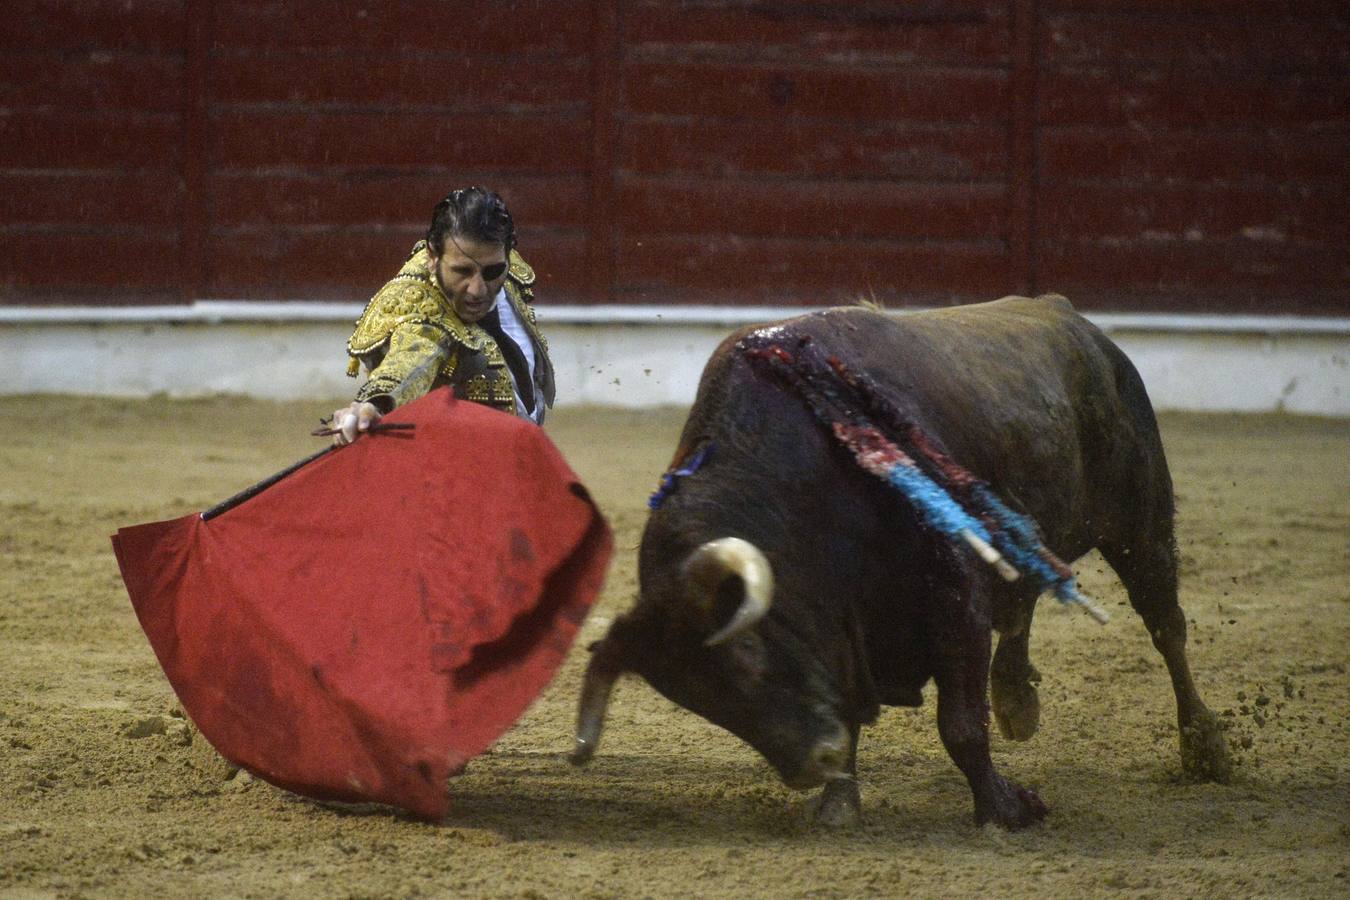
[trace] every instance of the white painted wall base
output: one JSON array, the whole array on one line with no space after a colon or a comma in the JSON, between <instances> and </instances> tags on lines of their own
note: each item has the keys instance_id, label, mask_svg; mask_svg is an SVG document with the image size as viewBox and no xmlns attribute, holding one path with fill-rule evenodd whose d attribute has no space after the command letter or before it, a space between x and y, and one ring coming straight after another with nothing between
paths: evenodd
<instances>
[{"instance_id":1,"label":"white painted wall base","mask_svg":"<svg viewBox=\"0 0 1350 900\"><path fill-rule=\"evenodd\" d=\"M184 307L126 308L0 308L0 358L8 363L0 394L61 393L125 396L193 396L223 392L281 399L342 397L353 393L358 382L345 376L344 342L361 307L355 304L204 302ZM1284 411L1350 417L1350 319L1324 318L1093 314L1088 316L1112 336L1137 364L1156 408L1186 410ZM559 403L643 406L690 403L705 359L734 326L802 313L803 309L668 307L541 307L539 312L557 369Z\"/></svg>"}]
</instances>

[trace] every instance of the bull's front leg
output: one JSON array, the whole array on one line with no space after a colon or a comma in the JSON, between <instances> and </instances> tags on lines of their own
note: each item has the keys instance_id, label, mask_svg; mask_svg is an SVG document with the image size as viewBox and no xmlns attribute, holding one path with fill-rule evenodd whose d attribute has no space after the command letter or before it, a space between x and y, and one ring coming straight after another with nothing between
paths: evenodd
<instances>
[{"instance_id":1,"label":"bull's front leg","mask_svg":"<svg viewBox=\"0 0 1350 900\"><path fill-rule=\"evenodd\" d=\"M850 744L846 769L847 777L832 779L826 782L812 812L815 825L832 828L845 828L857 826L861 820L860 793L856 777L856 761L859 726L853 723L850 727Z\"/></svg>"},{"instance_id":2,"label":"bull's front leg","mask_svg":"<svg viewBox=\"0 0 1350 900\"><path fill-rule=\"evenodd\" d=\"M952 759L965 776L973 793L976 824L993 821L1009 829L1028 827L1046 816L1047 808L1036 793L1002 777L994 768L989 751L989 710L986 693L989 675L991 628L987 614L978 610L963 598L954 593L940 601L934 638L937 667L934 675L938 694L937 718L941 740Z\"/></svg>"}]
</instances>

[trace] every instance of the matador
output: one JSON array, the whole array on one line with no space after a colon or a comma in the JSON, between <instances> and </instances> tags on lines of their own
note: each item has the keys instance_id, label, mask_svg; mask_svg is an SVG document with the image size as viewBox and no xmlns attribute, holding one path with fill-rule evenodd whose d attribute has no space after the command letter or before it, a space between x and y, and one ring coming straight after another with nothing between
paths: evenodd
<instances>
[{"instance_id":1,"label":"matador","mask_svg":"<svg viewBox=\"0 0 1350 900\"><path fill-rule=\"evenodd\" d=\"M426 239L418 242L396 276L384 285L368 303L347 343L349 375L355 377L363 366L369 373L350 410L338 411L341 416L361 417L363 410L373 419L440 386L450 384L457 396L527 418L539 424L554 400L554 380L547 344L539 329L533 305L534 271L515 249L515 229L501 197L480 187L454 191L437 206Z\"/></svg>"}]
</instances>

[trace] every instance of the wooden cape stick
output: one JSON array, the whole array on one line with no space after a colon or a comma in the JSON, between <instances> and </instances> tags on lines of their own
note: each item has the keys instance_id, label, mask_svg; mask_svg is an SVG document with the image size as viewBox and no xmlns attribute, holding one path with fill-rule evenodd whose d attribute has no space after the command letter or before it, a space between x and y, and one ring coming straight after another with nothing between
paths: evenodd
<instances>
[{"instance_id":1,"label":"wooden cape stick","mask_svg":"<svg viewBox=\"0 0 1350 900\"><path fill-rule=\"evenodd\" d=\"M344 446L333 444L296 462L284 469L243 490L202 512L200 516L203 521L207 521L234 508L248 500L312 462ZM369 431L374 432L398 430L412 430L416 423L385 423L377 422L372 425ZM311 433L317 436L335 433L334 429L321 429Z\"/></svg>"}]
</instances>

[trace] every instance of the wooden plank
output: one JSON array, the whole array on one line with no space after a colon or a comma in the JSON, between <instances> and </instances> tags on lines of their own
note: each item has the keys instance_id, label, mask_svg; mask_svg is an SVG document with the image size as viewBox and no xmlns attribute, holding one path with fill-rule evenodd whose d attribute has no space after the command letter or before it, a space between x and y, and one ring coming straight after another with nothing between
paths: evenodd
<instances>
[{"instance_id":1,"label":"wooden plank","mask_svg":"<svg viewBox=\"0 0 1350 900\"><path fill-rule=\"evenodd\" d=\"M630 62L625 66L623 104L629 115L695 116L702 120L757 120L811 119L875 124L881 122L937 122L987 124L1007 122L1008 114L1007 72L993 69L808 68L785 65L710 63L700 64Z\"/></svg>"},{"instance_id":2,"label":"wooden plank","mask_svg":"<svg viewBox=\"0 0 1350 900\"><path fill-rule=\"evenodd\" d=\"M182 185L177 175L169 172L133 174L41 174L0 172L0 221L8 226L72 226L117 228L131 226L177 230L182 203Z\"/></svg>"},{"instance_id":3,"label":"wooden plank","mask_svg":"<svg viewBox=\"0 0 1350 900\"><path fill-rule=\"evenodd\" d=\"M479 183L498 191L508 204L522 240L527 242L536 229L583 228L588 219L589 182L585 175L542 177L515 175L500 180L484 173L442 170L405 174L378 173L255 174L249 170L211 174L207 190L216 225L225 228L241 226L379 226L406 229L426 229L435 203L453 188Z\"/></svg>"},{"instance_id":4,"label":"wooden plank","mask_svg":"<svg viewBox=\"0 0 1350 900\"><path fill-rule=\"evenodd\" d=\"M824 244L817 240L761 239L702 235L670 236L631 232L622 236L618 291L626 303L699 303L821 305L852 302L871 296L888 303L947 303L961 300L988 299L1007 293L1007 257L1002 241L940 242L855 241Z\"/></svg>"},{"instance_id":5,"label":"wooden plank","mask_svg":"<svg viewBox=\"0 0 1350 900\"><path fill-rule=\"evenodd\" d=\"M1130 73L1107 70L1069 70L1042 72L1040 79L1041 123L1049 125L1119 125L1135 129L1161 126L1192 129L1222 128L1271 130L1350 131L1350 78L1301 76L1285 78L1268 76L1218 77L1187 71Z\"/></svg>"},{"instance_id":6,"label":"wooden plank","mask_svg":"<svg viewBox=\"0 0 1350 900\"><path fill-rule=\"evenodd\" d=\"M216 43L226 47L357 48L388 51L396 55L419 51L444 51L467 47L477 51L495 50L505 56L536 54L563 55L588 52L592 17L589 3L584 0L512 0L508 8L496 0L459 0L452 4L429 4L420 0L292 0L262 4L253 0L216 0Z\"/></svg>"},{"instance_id":7,"label":"wooden plank","mask_svg":"<svg viewBox=\"0 0 1350 900\"><path fill-rule=\"evenodd\" d=\"M81 108L140 110L150 112L177 112L181 106L182 61L175 57L144 54L115 54L100 52L84 54L45 51L0 53L0 108L69 107L76 98Z\"/></svg>"},{"instance_id":8,"label":"wooden plank","mask_svg":"<svg viewBox=\"0 0 1350 900\"><path fill-rule=\"evenodd\" d=\"M825 242L869 238L950 240L1001 239L1006 232L1006 196L999 184L934 184L875 181L868 182L812 181L754 181L735 179L626 178L622 184L619 199L620 221L625 229L650 234L729 234L758 237L818 238Z\"/></svg>"},{"instance_id":9,"label":"wooden plank","mask_svg":"<svg viewBox=\"0 0 1350 900\"><path fill-rule=\"evenodd\" d=\"M309 114L289 111L228 110L212 117L210 161L214 168L285 167L311 169L365 168L382 170L419 169L432 166L504 173L563 174L586 171L589 161L589 126L585 120L568 117L521 117L495 121L477 116L451 115L421 116L395 112Z\"/></svg>"},{"instance_id":10,"label":"wooden plank","mask_svg":"<svg viewBox=\"0 0 1350 900\"><path fill-rule=\"evenodd\" d=\"M1008 140L1006 128L985 126L970 127L853 125L822 128L813 123L763 121L751 127L726 122L629 120L623 126L618 164L621 170L643 174L677 173L712 177L757 174L801 177L957 181L1005 180L1008 169Z\"/></svg>"},{"instance_id":11,"label":"wooden plank","mask_svg":"<svg viewBox=\"0 0 1350 900\"><path fill-rule=\"evenodd\" d=\"M1013 64L1010 80L1010 119L1009 180L1007 221L1010 281L1017 292L1034 295L1036 284L1037 201L1037 140L1040 64L1036 37L1038 26L1036 0L1013 0L1012 52Z\"/></svg>"},{"instance_id":12,"label":"wooden plank","mask_svg":"<svg viewBox=\"0 0 1350 900\"><path fill-rule=\"evenodd\" d=\"M626 4L623 19L625 49L630 58L687 60L693 56L739 59L786 60L854 65L879 63L1005 66L1008 61L1008 28L1007 3L988 0L950 0L940 3L917 4L909 1L837 3L723 2L684 4L676 15L665 0L646 0Z\"/></svg>"},{"instance_id":13,"label":"wooden plank","mask_svg":"<svg viewBox=\"0 0 1350 900\"><path fill-rule=\"evenodd\" d=\"M1350 292L1342 289L1312 294L1293 292L1272 293L1262 289L1208 285L1164 291L1123 289L1105 284L1090 284L1072 289L1072 303L1079 312L1193 314L1217 315L1318 316L1343 316L1350 305Z\"/></svg>"},{"instance_id":14,"label":"wooden plank","mask_svg":"<svg viewBox=\"0 0 1350 900\"><path fill-rule=\"evenodd\" d=\"M467 57L462 54L392 54L346 50L293 51L283 48L252 52L217 52L212 59L210 91L216 106L247 104L281 104L315 106L405 107L424 113L432 111L481 112L496 116L544 112L585 114L589 105L589 67L585 59L553 60L531 58Z\"/></svg>"},{"instance_id":15,"label":"wooden plank","mask_svg":"<svg viewBox=\"0 0 1350 900\"><path fill-rule=\"evenodd\" d=\"M1078 241L1044 241L1041 246L1042 290L1060 291L1073 298L1076 294L1108 288L1124 295L1153 296L1152 308L1169 309L1179 297L1233 297L1234 305L1221 311L1299 312L1327 308L1335 297L1345 297L1350 283L1350 256L1341 248L1286 242L1239 240ZM1259 310L1238 303L1236 298L1246 296L1267 298Z\"/></svg>"},{"instance_id":16,"label":"wooden plank","mask_svg":"<svg viewBox=\"0 0 1350 900\"><path fill-rule=\"evenodd\" d=\"M169 288L142 288L117 286L88 288L66 287L29 287L6 289L0 281L0 305L38 307L62 307L77 306L111 308L117 307L166 306L178 305L181 301L176 290Z\"/></svg>"},{"instance_id":17,"label":"wooden plank","mask_svg":"<svg viewBox=\"0 0 1350 900\"><path fill-rule=\"evenodd\" d=\"M1050 67L1108 66L1114 68L1145 68L1212 78L1223 73L1307 74L1338 75L1350 70L1350 17L1319 16L1317 23L1286 17L1288 4L1265 4L1272 15L1235 14L1199 17L1127 15L1057 15L1046 18L1043 29L1043 54Z\"/></svg>"},{"instance_id":18,"label":"wooden plank","mask_svg":"<svg viewBox=\"0 0 1350 900\"><path fill-rule=\"evenodd\" d=\"M19 302L30 293L68 294L107 291L121 303L129 295L140 293L168 294L177 291L177 233L169 229L119 229L100 226L92 228L6 228L0 231L0 296L7 302ZM94 253L93 261L81 263L80 247Z\"/></svg>"},{"instance_id":19,"label":"wooden plank","mask_svg":"<svg viewBox=\"0 0 1350 900\"><path fill-rule=\"evenodd\" d=\"M1091 281L1053 289L1070 298L1075 308L1081 312L1192 314L1226 315L1267 315L1344 316L1350 307L1350 291L1345 288L1330 288L1313 292L1302 289L1271 289L1218 283L1168 285L1164 287L1124 287L1105 281Z\"/></svg>"},{"instance_id":20,"label":"wooden plank","mask_svg":"<svg viewBox=\"0 0 1350 900\"><path fill-rule=\"evenodd\" d=\"M0 47L29 51L52 50L86 53L94 51L170 53L180 52L185 42L184 0L5 0L4 14L0 16Z\"/></svg>"},{"instance_id":21,"label":"wooden plank","mask_svg":"<svg viewBox=\"0 0 1350 900\"><path fill-rule=\"evenodd\" d=\"M414 243L422 236L424 229L406 228L289 229L267 227L246 229L212 229L207 250L205 296L261 300L272 299L366 300L396 272Z\"/></svg>"},{"instance_id":22,"label":"wooden plank","mask_svg":"<svg viewBox=\"0 0 1350 900\"><path fill-rule=\"evenodd\" d=\"M541 305L593 303L604 299L593 292L588 253L589 249L588 236L584 231L565 229L534 229L529 236L529 243L522 246L522 251L535 270L538 279L536 283L536 298Z\"/></svg>"},{"instance_id":23,"label":"wooden plank","mask_svg":"<svg viewBox=\"0 0 1350 900\"><path fill-rule=\"evenodd\" d=\"M614 296L616 273L614 234L617 216L616 207L615 165L618 152L618 99L621 74L620 0L595 0L595 26L591 51L591 90L592 102L590 178L592 219L588 232L587 260L589 293L595 302L610 302Z\"/></svg>"},{"instance_id":24,"label":"wooden plank","mask_svg":"<svg viewBox=\"0 0 1350 900\"><path fill-rule=\"evenodd\" d=\"M51 170L86 169L136 171L177 168L181 157L179 142L179 117L173 114L129 112L105 112L63 109L54 111L0 111L0 168Z\"/></svg>"},{"instance_id":25,"label":"wooden plank","mask_svg":"<svg viewBox=\"0 0 1350 900\"><path fill-rule=\"evenodd\" d=\"M1222 240L1238 239L1319 243L1350 249L1350 230L1345 227L1345 210L1350 207L1350 189L1343 184L1310 190L1298 185L1203 185L1165 182L1148 184L1078 184L1069 190L1046 190L1041 201L1041 229L1047 239Z\"/></svg>"},{"instance_id":26,"label":"wooden plank","mask_svg":"<svg viewBox=\"0 0 1350 900\"><path fill-rule=\"evenodd\" d=\"M1270 0L1040 0L1043 15L1067 12L1110 13L1125 13L1176 18L1204 16L1219 17L1254 16L1268 18L1344 19L1346 12L1344 0L1283 0L1277 3Z\"/></svg>"},{"instance_id":27,"label":"wooden plank","mask_svg":"<svg viewBox=\"0 0 1350 900\"><path fill-rule=\"evenodd\" d=\"M365 300L398 271L413 244L421 237L424 229L265 229L219 229L213 232L208 254L208 296L247 299L291 299ZM564 302L560 297L581 295L585 285L585 240L582 234L563 232L540 233L529 248L529 260L538 274L538 296L542 302Z\"/></svg>"},{"instance_id":28,"label":"wooden plank","mask_svg":"<svg viewBox=\"0 0 1350 900\"><path fill-rule=\"evenodd\" d=\"M1223 132L1157 129L1144 133L1122 128L1057 127L1040 130L1041 171L1045 183L1064 187L1081 180L1118 180L1136 183L1165 179L1203 183L1260 183L1343 184L1345 159L1350 158L1350 135L1262 133L1253 131Z\"/></svg>"},{"instance_id":29,"label":"wooden plank","mask_svg":"<svg viewBox=\"0 0 1350 900\"><path fill-rule=\"evenodd\" d=\"M182 264L179 287L183 301L191 301L203 295L205 285L205 248L210 226L207 186L209 139L209 108L211 101L209 90L210 53L214 0L187 0L188 27L183 82L183 120L182 125L184 201L179 251Z\"/></svg>"}]
</instances>

